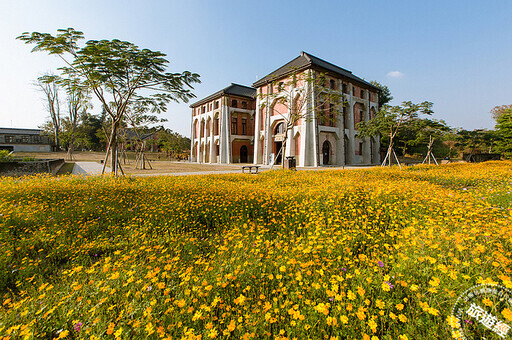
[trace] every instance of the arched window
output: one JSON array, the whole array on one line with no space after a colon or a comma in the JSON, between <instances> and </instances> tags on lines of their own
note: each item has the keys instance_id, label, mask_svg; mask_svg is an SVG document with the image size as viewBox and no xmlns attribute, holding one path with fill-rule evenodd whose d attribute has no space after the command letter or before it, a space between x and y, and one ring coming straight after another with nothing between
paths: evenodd
<instances>
[{"instance_id":1,"label":"arched window","mask_svg":"<svg viewBox=\"0 0 512 340\"><path fill-rule=\"evenodd\" d=\"M281 122L277 124L274 130L274 134L276 135L280 134L284 134L285 132L285 126L284 122Z\"/></svg>"}]
</instances>

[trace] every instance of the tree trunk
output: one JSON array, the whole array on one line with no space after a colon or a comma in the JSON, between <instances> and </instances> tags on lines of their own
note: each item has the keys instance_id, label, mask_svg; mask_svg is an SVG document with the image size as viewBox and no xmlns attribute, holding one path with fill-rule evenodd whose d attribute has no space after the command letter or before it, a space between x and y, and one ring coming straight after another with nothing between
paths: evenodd
<instances>
[{"instance_id":1,"label":"tree trunk","mask_svg":"<svg viewBox=\"0 0 512 340\"><path fill-rule=\"evenodd\" d=\"M111 147L110 146L111 158L111 172L113 172L117 177L117 130L119 123L116 121L114 121L112 126L111 135L111 139L110 143Z\"/></svg>"}]
</instances>

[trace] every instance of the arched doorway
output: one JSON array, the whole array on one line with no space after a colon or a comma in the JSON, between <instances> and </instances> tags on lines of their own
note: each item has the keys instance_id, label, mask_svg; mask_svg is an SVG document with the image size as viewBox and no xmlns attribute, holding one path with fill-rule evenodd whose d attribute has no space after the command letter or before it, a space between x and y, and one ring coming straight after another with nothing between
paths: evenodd
<instances>
[{"instance_id":1,"label":"arched doorway","mask_svg":"<svg viewBox=\"0 0 512 340\"><path fill-rule=\"evenodd\" d=\"M274 164L281 164L283 157L283 151L285 150L282 150L284 137L286 132L284 122L280 122L275 126L274 131L274 153L275 157Z\"/></svg>"},{"instance_id":2,"label":"arched doorway","mask_svg":"<svg viewBox=\"0 0 512 340\"><path fill-rule=\"evenodd\" d=\"M248 161L248 150L247 146L243 145L240 149L240 163L247 163Z\"/></svg>"},{"instance_id":3,"label":"arched doorway","mask_svg":"<svg viewBox=\"0 0 512 340\"><path fill-rule=\"evenodd\" d=\"M327 165L329 164L330 148L330 144L328 141L324 141L322 149L323 159L323 165Z\"/></svg>"}]
</instances>

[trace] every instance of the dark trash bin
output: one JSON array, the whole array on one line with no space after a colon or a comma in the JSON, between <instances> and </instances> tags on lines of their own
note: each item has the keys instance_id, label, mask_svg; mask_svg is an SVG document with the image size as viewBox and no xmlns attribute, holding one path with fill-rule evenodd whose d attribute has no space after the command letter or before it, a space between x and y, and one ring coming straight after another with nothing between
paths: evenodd
<instances>
[{"instance_id":1,"label":"dark trash bin","mask_svg":"<svg viewBox=\"0 0 512 340\"><path fill-rule=\"evenodd\" d=\"M294 156L288 156L287 158L286 156L285 168L291 170L296 170L296 160Z\"/></svg>"}]
</instances>

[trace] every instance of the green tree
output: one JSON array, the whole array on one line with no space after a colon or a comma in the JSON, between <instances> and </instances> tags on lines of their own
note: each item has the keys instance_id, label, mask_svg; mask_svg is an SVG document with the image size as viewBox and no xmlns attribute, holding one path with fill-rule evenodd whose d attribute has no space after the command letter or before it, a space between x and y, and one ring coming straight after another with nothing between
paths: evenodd
<instances>
[{"instance_id":1,"label":"green tree","mask_svg":"<svg viewBox=\"0 0 512 340\"><path fill-rule=\"evenodd\" d=\"M83 33L72 28L58 30L55 36L48 33L26 32L17 38L28 44L35 44L33 51L43 51L53 55L57 55L67 64L59 69L64 76L78 75L82 85L90 89L102 104L111 121L106 160L110 151L111 155L112 171L117 174L118 164L117 152L118 140L118 130L128 109L133 106L144 107L155 114L166 110L166 106L170 101L187 102L191 98L195 97L191 91L193 83L199 82L199 75L188 71L177 73L165 72L168 64L164 53L141 48L129 42L117 40L88 40L82 48L77 43L84 38Z\"/></svg>"},{"instance_id":2,"label":"green tree","mask_svg":"<svg viewBox=\"0 0 512 340\"><path fill-rule=\"evenodd\" d=\"M66 126L69 138L67 145L68 150L66 157L67 159L72 160L74 151L77 125L79 121L80 115L85 113L88 109L92 108L91 99L89 90L80 80L77 74L69 74L69 76L65 78L59 78L58 83L65 89L67 96L67 100L68 116L66 120Z\"/></svg>"},{"instance_id":3,"label":"green tree","mask_svg":"<svg viewBox=\"0 0 512 340\"><path fill-rule=\"evenodd\" d=\"M503 114L507 114L507 110L508 110L512 109L512 103L511 105L507 105L495 106L490 112L494 120L496 120Z\"/></svg>"},{"instance_id":4,"label":"green tree","mask_svg":"<svg viewBox=\"0 0 512 340\"><path fill-rule=\"evenodd\" d=\"M185 155L187 155L190 151L190 138L185 137L180 134L169 129L162 128L158 133L158 144L161 145L161 149L166 152L168 158L172 158L180 160L185 159Z\"/></svg>"},{"instance_id":5,"label":"green tree","mask_svg":"<svg viewBox=\"0 0 512 340\"><path fill-rule=\"evenodd\" d=\"M457 133L456 140L457 142L456 146L460 148L461 152L465 152L470 154L491 152L493 148L497 145L500 134L496 134L496 132L491 130L482 129L468 130L460 129Z\"/></svg>"},{"instance_id":6,"label":"green tree","mask_svg":"<svg viewBox=\"0 0 512 340\"><path fill-rule=\"evenodd\" d=\"M362 137L366 137L379 135L388 137L388 149L385 158L382 163L383 166L387 163L391 165L393 156L399 162L394 150L394 146L396 142L395 137L401 132L405 125L409 124L418 118L420 114L429 115L433 113L432 109L433 103L427 101L417 104L415 104L410 101L404 101L401 105L393 106L385 105L376 113L375 117L367 121L358 123L357 125L358 131L358 136Z\"/></svg>"},{"instance_id":7,"label":"green tree","mask_svg":"<svg viewBox=\"0 0 512 340\"><path fill-rule=\"evenodd\" d=\"M411 155L418 154L424 154L427 147L430 141L430 137L434 139L436 148L440 147L443 135L451 129L444 121L426 118L417 117L406 121L397 135L398 144L402 149L402 155L411 154Z\"/></svg>"},{"instance_id":8,"label":"green tree","mask_svg":"<svg viewBox=\"0 0 512 340\"><path fill-rule=\"evenodd\" d=\"M77 126L75 139L76 147L83 150L92 150L97 151L104 150L102 141L99 136L103 135L102 128L102 122L99 117L86 112L84 112L80 115L79 122Z\"/></svg>"},{"instance_id":9,"label":"green tree","mask_svg":"<svg viewBox=\"0 0 512 340\"><path fill-rule=\"evenodd\" d=\"M47 105L47 109L50 115L50 122L49 126L53 133L55 146L58 151L60 148L60 141L59 136L61 128L61 121L60 108L59 95L60 89L58 76L50 73L48 73L38 78L35 84L39 89L40 91L44 93L45 99L45 104Z\"/></svg>"},{"instance_id":10,"label":"green tree","mask_svg":"<svg viewBox=\"0 0 512 340\"><path fill-rule=\"evenodd\" d=\"M507 158L512 158L512 107L506 109L497 117L496 122L496 137L497 150L501 153Z\"/></svg>"},{"instance_id":11,"label":"green tree","mask_svg":"<svg viewBox=\"0 0 512 340\"><path fill-rule=\"evenodd\" d=\"M393 98L390 91L388 87L379 83L376 81L371 81L370 83L378 88L379 88L378 99L379 108L389 103Z\"/></svg>"}]
</instances>

